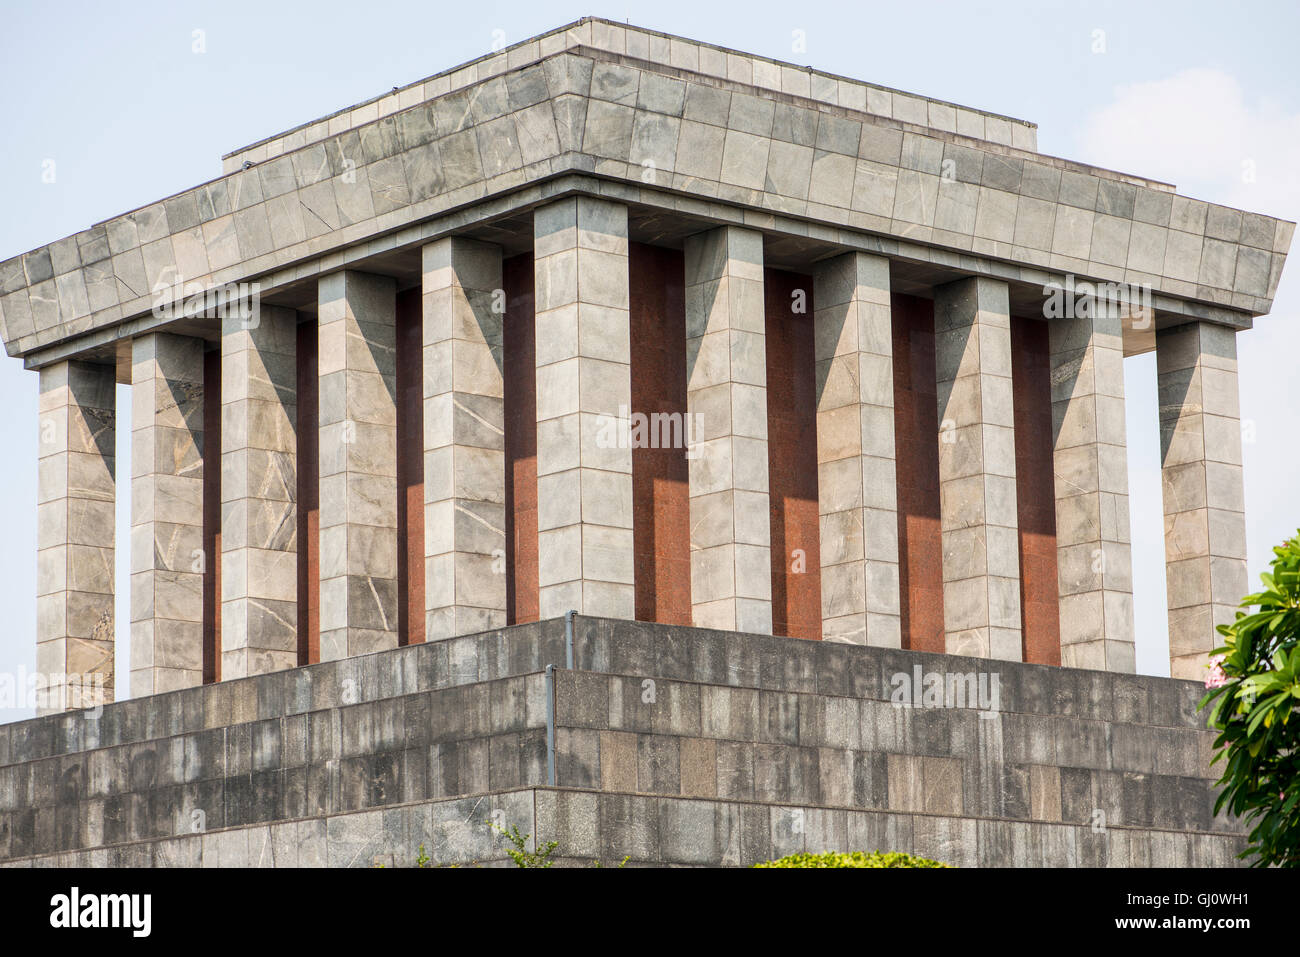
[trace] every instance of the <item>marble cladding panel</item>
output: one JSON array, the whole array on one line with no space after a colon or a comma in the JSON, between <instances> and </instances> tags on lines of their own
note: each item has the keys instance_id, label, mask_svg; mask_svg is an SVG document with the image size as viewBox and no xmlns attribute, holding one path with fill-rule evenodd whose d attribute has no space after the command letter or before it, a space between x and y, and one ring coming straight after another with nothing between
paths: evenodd
<instances>
[{"instance_id":1,"label":"marble cladding panel","mask_svg":"<svg viewBox=\"0 0 1300 957\"><path fill-rule=\"evenodd\" d=\"M36 703L39 714L113 701L115 632L114 610L115 454L116 430L115 371L113 366L66 360L40 369L38 406L39 424L37 531L37 668L51 694Z\"/></svg>"},{"instance_id":2,"label":"marble cladding panel","mask_svg":"<svg viewBox=\"0 0 1300 957\"><path fill-rule=\"evenodd\" d=\"M1171 677L1203 679L1208 651L1221 643L1214 627L1233 621L1239 599L1249 591L1247 577L1241 434L1235 332L1209 323L1193 323L1156 332L1156 345L1161 445Z\"/></svg>"},{"instance_id":3,"label":"marble cladding panel","mask_svg":"<svg viewBox=\"0 0 1300 957\"><path fill-rule=\"evenodd\" d=\"M631 185L647 202L666 203L662 190L731 209L759 223L778 213L808 219L827 228L885 236L943 260L962 253L1032 270L1073 273L1104 281L1151 285L1171 307L1259 315L1269 310L1295 224L1174 195L1164 186L1041 155L998 134L972 138L969 125L951 133L942 105L932 122L924 100L891 92L889 101L846 108L792 95L775 102L761 90L770 83L750 73L748 90L706 75L681 75L647 63L614 62L599 54L555 51L542 62L526 64L329 135L0 264L0 330L11 354L18 355L145 313L183 284L217 285L283 270L568 171Z\"/></svg>"},{"instance_id":4,"label":"marble cladding panel","mask_svg":"<svg viewBox=\"0 0 1300 957\"><path fill-rule=\"evenodd\" d=\"M425 509L426 639L431 640L501 627L506 624L505 525L505 425L502 340L505 305L501 247L460 238L447 238L423 248L423 302Z\"/></svg>"},{"instance_id":5,"label":"marble cladding panel","mask_svg":"<svg viewBox=\"0 0 1300 957\"><path fill-rule=\"evenodd\" d=\"M221 675L224 680L291 668L298 663L297 636L298 573L297 568L297 314L293 310L262 304L247 318L232 316L223 320L222 340L221 623Z\"/></svg>"},{"instance_id":6,"label":"marble cladding panel","mask_svg":"<svg viewBox=\"0 0 1300 957\"><path fill-rule=\"evenodd\" d=\"M391 277L342 270L320 278L318 288L318 377L320 609L320 658L328 661L398 646L396 419L396 283Z\"/></svg>"},{"instance_id":7,"label":"marble cladding panel","mask_svg":"<svg viewBox=\"0 0 1300 957\"><path fill-rule=\"evenodd\" d=\"M1019 661L1023 656L1020 596L1013 402L1008 288L1004 282L972 277L935 288L936 365L946 650L950 653Z\"/></svg>"},{"instance_id":8,"label":"marble cladding panel","mask_svg":"<svg viewBox=\"0 0 1300 957\"><path fill-rule=\"evenodd\" d=\"M345 110L223 156L223 170L228 173L240 169L245 161L260 163L345 130L354 129L403 110L416 103L493 78L562 51L589 52L600 51L724 80L744 83L765 91L787 94L999 144L1032 150L1036 148L1036 127L1028 122L927 98L699 42L589 17L581 21L521 42ZM658 102L673 104L674 87L665 85Z\"/></svg>"},{"instance_id":9,"label":"marble cladding panel","mask_svg":"<svg viewBox=\"0 0 1300 957\"><path fill-rule=\"evenodd\" d=\"M204 468L220 468L220 462L207 463L204 454L205 416L204 371L205 341L197 338L166 333L149 333L132 339L132 405L131 542L130 546L131 664L130 687L132 698L201 684L203 676L203 581L208 562L221 560L204 552Z\"/></svg>"},{"instance_id":10,"label":"marble cladding panel","mask_svg":"<svg viewBox=\"0 0 1300 957\"><path fill-rule=\"evenodd\" d=\"M1126 450L1122 321L1117 309L1099 301L1089 314L1048 320L1054 449L1053 453L1062 666L1135 672L1134 628Z\"/></svg>"},{"instance_id":11,"label":"marble cladding panel","mask_svg":"<svg viewBox=\"0 0 1300 957\"><path fill-rule=\"evenodd\" d=\"M632 618L635 611L631 448L628 433L631 388L628 211L625 205L576 196L541 207L534 211L535 327L539 600L542 619L575 609L583 613Z\"/></svg>"},{"instance_id":12,"label":"marble cladding panel","mask_svg":"<svg viewBox=\"0 0 1300 957\"><path fill-rule=\"evenodd\" d=\"M723 227L688 237L685 246L687 407L695 435L689 465L692 583L692 619L695 625L771 634L772 627L765 334L762 233L735 227Z\"/></svg>"},{"instance_id":13,"label":"marble cladding panel","mask_svg":"<svg viewBox=\"0 0 1300 957\"><path fill-rule=\"evenodd\" d=\"M894 430L894 394L889 261L885 258L855 252L819 262L814 268L815 346L817 389L817 433L821 538L823 635L827 640L901 648L898 527Z\"/></svg>"}]
</instances>

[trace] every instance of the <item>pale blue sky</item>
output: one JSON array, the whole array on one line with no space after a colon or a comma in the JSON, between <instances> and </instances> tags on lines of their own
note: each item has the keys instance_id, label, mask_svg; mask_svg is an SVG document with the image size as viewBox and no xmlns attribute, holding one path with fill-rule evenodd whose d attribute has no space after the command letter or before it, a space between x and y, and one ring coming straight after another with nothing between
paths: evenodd
<instances>
[{"instance_id":1,"label":"pale blue sky","mask_svg":"<svg viewBox=\"0 0 1300 957\"><path fill-rule=\"evenodd\" d=\"M733 6L665 1L579 5L565 3L227 2L136 2L124 10L102 3L6 3L6 28L0 38L0 113L7 127L0 149L0 260L220 175L221 154L486 53L499 30L512 43L586 15L598 15L1035 121L1040 151L1177 183L1180 193L1295 220L1300 212L1300 97L1294 43L1300 32L1300 6L1292 2L1096 2L944 3L909 0L855 4L750 2ZM1300 280L1295 262L1284 276L1273 313L1240 339L1251 581L1265 567L1273 544L1300 526L1294 479L1300 461L1288 400L1294 399ZM14 359L0 359L0 447L9 451L0 474L0 674L34 669L36 376ZM1139 671L1167 674L1157 426L1152 356L1128 360L1127 383ZM123 427L119 439L119 530L125 529L129 462ZM119 599L119 697L126 697L126 608ZM119 593L126 594L125 537L118 547ZM56 182L42 183L43 163L55 160ZM204 30L205 53L193 53L194 30ZM791 52L796 29L805 36L806 53ZM0 709L0 722L31 712Z\"/></svg>"}]
</instances>

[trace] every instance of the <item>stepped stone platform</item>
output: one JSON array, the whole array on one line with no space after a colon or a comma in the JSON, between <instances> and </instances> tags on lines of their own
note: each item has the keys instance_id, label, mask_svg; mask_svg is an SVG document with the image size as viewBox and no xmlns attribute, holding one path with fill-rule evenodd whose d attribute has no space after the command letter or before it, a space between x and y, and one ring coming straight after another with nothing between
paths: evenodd
<instances>
[{"instance_id":1,"label":"stepped stone platform","mask_svg":"<svg viewBox=\"0 0 1300 957\"><path fill-rule=\"evenodd\" d=\"M1195 708L1204 690L1195 682L581 616L576 615L109 704L98 714L73 711L0 726L0 865L13 866L410 866L421 850L438 864L512 865L489 820L557 845L557 864L741 865L800 851L885 849L912 852L960 866L1231 866L1245 842L1241 822L1213 817L1212 734Z\"/></svg>"}]
</instances>

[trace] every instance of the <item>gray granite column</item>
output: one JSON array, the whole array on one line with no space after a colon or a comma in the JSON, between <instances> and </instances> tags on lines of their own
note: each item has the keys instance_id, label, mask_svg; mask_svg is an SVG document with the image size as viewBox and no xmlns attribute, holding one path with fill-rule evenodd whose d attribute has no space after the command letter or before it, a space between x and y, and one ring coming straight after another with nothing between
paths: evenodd
<instances>
[{"instance_id":1,"label":"gray granite column","mask_svg":"<svg viewBox=\"0 0 1300 957\"><path fill-rule=\"evenodd\" d=\"M848 253L814 265L814 328L817 383L817 434L823 635L824 639L887 647L901 647L898 533L889 260L861 253Z\"/></svg>"},{"instance_id":2,"label":"gray granite column","mask_svg":"<svg viewBox=\"0 0 1300 957\"><path fill-rule=\"evenodd\" d=\"M296 476L297 442L296 311L262 304L245 320L233 315L222 319L222 607L221 630L223 680L285 669L297 665L297 549Z\"/></svg>"},{"instance_id":3,"label":"gray granite column","mask_svg":"<svg viewBox=\"0 0 1300 957\"><path fill-rule=\"evenodd\" d=\"M1008 287L1003 281L973 277L935 287L936 372L939 431L938 435L946 649L949 653L1017 661L1022 659L1022 631L1019 588L1018 530Z\"/></svg>"},{"instance_id":4,"label":"gray granite column","mask_svg":"<svg viewBox=\"0 0 1300 957\"><path fill-rule=\"evenodd\" d=\"M1122 325L1117 306L1097 299L1091 303L1091 314L1048 321L1050 347L1061 662L1063 666L1134 673L1135 661L1128 496Z\"/></svg>"},{"instance_id":5,"label":"gray granite column","mask_svg":"<svg viewBox=\"0 0 1300 957\"><path fill-rule=\"evenodd\" d=\"M1241 598L1248 592L1235 330L1205 322L1195 322L1156 332L1156 346L1159 394L1171 677L1204 679L1208 651L1222 643L1214 626L1232 621Z\"/></svg>"},{"instance_id":6,"label":"gray granite column","mask_svg":"<svg viewBox=\"0 0 1300 957\"><path fill-rule=\"evenodd\" d=\"M193 337L154 332L132 339L131 594L131 696L137 697L199 685L203 676L203 580L207 561L220 559L203 552L204 424L204 340Z\"/></svg>"},{"instance_id":7,"label":"gray granite column","mask_svg":"<svg viewBox=\"0 0 1300 957\"><path fill-rule=\"evenodd\" d=\"M73 360L58 362L42 368L39 374L38 548L37 561L37 669L50 693L36 703L40 714L114 700L115 377L114 367Z\"/></svg>"},{"instance_id":8,"label":"gray granite column","mask_svg":"<svg viewBox=\"0 0 1300 957\"><path fill-rule=\"evenodd\" d=\"M396 284L392 278L345 270L322 277L319 282L319 396L320 660L339 659L398 646L396 435Z\"/></svg>"},{"instance_id":9,"label":"gray granite column","mask_svg":"<svg viewBox=\"0 0 1300 957\"><path fill-rule=\"evenodd\" d=\"M694 625L770 634L772 629L763 240L760 232L734 227L724 227L688 237L685 245L688 409L694 441L689 465L692 607Z\"/></svg>"},{"instance_id":10,"label":"gray granite column","mask_svg":"<svg viewBox=\"0 0 1300 957\"><path fill-rule=\"evenodd\" d=\"M506 578L498 560L505 550L505 491L502 326L504 315L501 248L461 238L447 238L423 247L423 297L426 625L426 641L496 628L506 625Z\"/></svg>"},{"instance_id":11,"label":"gray granite column","mask_svg":"<svg viewBox=\"0 0 1300 957\"><path fill-rule=\"evenodd\" d=\"M538 546L540 618L546 619L573 609L585 614L624 618L635 617L631 456L624 420L631 402L627 207L585 196L558 200L534 211L537 395Z\"/></svg>"}]
</instances>

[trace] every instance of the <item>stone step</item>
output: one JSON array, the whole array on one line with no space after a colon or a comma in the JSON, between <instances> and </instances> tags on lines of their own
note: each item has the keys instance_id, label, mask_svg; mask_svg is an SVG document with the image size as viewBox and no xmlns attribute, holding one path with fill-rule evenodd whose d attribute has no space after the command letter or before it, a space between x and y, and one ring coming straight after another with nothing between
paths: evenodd
<instances>
[{"instance_id":1,"label":"stone step","mask_svg":"<svg viewBox=\"0 0 1300 957\"><path fill-rule=\"evenodd\" d=\"M505 853L510 846L487 822L515 828L532 842L558 842L551 858L557 866L616 866L627 856L629 866L744 866L794 853L830 850L902 851L960 866L1233 867L1242 844L1239 837L1113 825L1104 828L1028 820L1003 820L875 810L809 807L723 799L706 799L530 786L465 798L418 801L387 807L131 841L89 850L33 855L0 862L0 867L286 867L414 867L422 850L434 866L514 866Z\"/></svg>"}]
</instances>

